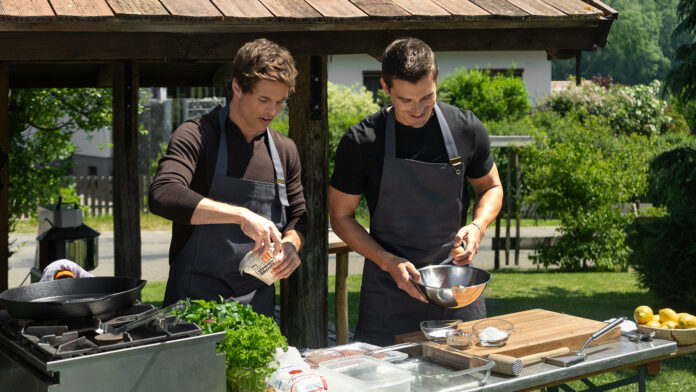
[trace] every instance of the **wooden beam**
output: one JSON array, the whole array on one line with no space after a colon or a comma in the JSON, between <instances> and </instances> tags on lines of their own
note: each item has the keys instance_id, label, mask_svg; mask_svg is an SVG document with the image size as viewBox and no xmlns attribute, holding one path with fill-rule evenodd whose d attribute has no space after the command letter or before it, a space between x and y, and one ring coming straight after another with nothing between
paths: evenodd
<instances>
[{"instance_id":1,"label":"wooden beam","mask_svg":"<svg viewBox=\"0 0 696 392\"><path fill-rule=\"evenodd\" d=\"M217 69L212 77L211 81L213 86L220 87L225 87L226 82L229 77L232 73L232 63L225 63L220 65Z\"/></svg>"},{"instance_id":2,"label":"wooden beam","mask_svg":"<svg viewBox=\"0 0 696 392\"><path fill-rule=\"evenodd\" d=\"M336 253L335 266L335 323L336 345L349 344L349 338L348 293L348 285L349 251Z\"/></svg>"},{"instance_id":3,"label":"wooden beam","mask_svg":"<svg viewBox=\"0 0 696 392\"><path fill-rule=\"evenodd\" d=\"M122 276L140 278L141 274L141 245L139 211L140 201L138 197L139 178L137 169L138 157L138 129L137 112L139 99L138 88L138 64L132 61L127 61L114 64L113 83L113 132L114 186L113 190L114 208L114 240L115 276Z\"/></svg>"},{"instance_id":4,"label":"wooden beam","mask_svg":"<svg viewBox=\"0 0 696 392\"><path fill-rule=\"evenodd\" d=\"M327 101L327 56L295 56L296 64L299 74L296 81L296 90L289 102L289 134L298 147L302 168L302 180L308 213L308 228L304 248L300 251L301 265L290 277L281 282L281 328L290 345L306 348L317 348L327 346L328 308L328 206L327 198L328 180L328 124Z\"/></svg>"},{"instance_id":5,"label":"wooden beam","mask_svg":"<svg viewBox=\"0 0 696 392\"><path fill-rule=\"evenodd\" d=\"M0 292L9 289L8 271L9 267L9 194L8 190L9 178L9 77L8 66L0 63Z\"/></svg>"},{"instance_id":6,"label":"wooden beam","mask_svg":"<svg viewBox=\"0 0 696 392\"><path fill-rule=\"evenodd\" d=\"M99 66L97 73L97 80L96 82L98 87L105 87L113 85L113 80L114 68L113 64L104 64Z\"/></svg>"},{"instance_id":7,"label":"wooden beam","mask_svg":"<svg viewBox=\"0 0 696 392\"><path fill-rule=\"evenodd\" d=\"M590 50L599 42L605 41L609 29L594 27L576 27L570 28L490 29L410 30L314 32L202 34L154 33L26 33L8 32L0 33L0 61L119 61L126 58L138 61L189 61L198 62L209 61L222 62L231 61L238 48L245 43L260 37L265 37L289 49L293 55L317 55L363 53L379 53L396 38L410 36L422 39L436 51L479 50L546 50L552 52L562 50Z\"/></svg>"}]
</instances>

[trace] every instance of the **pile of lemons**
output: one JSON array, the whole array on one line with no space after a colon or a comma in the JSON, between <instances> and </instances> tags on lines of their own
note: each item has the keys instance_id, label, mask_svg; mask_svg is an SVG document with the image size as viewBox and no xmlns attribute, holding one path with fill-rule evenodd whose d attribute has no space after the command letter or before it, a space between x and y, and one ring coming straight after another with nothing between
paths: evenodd
<instances>
[{"instance_id":1,"label":"pile of lemons","mask_svg":"<svg viewBox=\"0 0 696 392\"><path fill-rule=\"evenodd\" d=\"M660 309L658 314L654 314L652 309L647 306L643 305L637 307L634 311L634 318L637 323L648 327L666 329L687 329L696 328L696 317L688 313L677 313L672 309L668 308Z\"/></svg>"}]
</instances>

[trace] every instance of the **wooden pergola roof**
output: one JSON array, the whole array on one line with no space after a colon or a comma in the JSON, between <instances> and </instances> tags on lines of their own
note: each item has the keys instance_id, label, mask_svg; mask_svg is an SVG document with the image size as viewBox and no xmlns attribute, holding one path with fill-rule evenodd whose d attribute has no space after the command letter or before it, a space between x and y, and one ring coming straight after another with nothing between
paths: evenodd
<instances>
[{"instance_id":1,"label":"wooden pergola roof","mask_svg":"<svg viewBox=\"0 0 696 392\"><path fill-rule=\"evenodd\" d=\"M436 50L545 50L552 56L568 58L582 51L605 46L609 28L618 13L598 0L0 0L0 61L8 62L11 87L50 87L110 86L109 70L104 64L126 59L140 62L140 86L202 86L219 85L226 72L224 64L229 62L243 43L260 36L268 38L288 48L295 55L314 55L366 53L378 56L387 44L397 37L415 36L426 41Z\"/></svg>"},{"instance_id":2,"label":"wooden pergola roof","mask_svg":"<svg viewBox=\"0 0 696 392\"><path fill-rule=\"evenodd\" d=\"M307 242L301 253L302 266L281 284L281 327L293 346L306 347L326 346L327 305L328 153L326 84L327 54L367 53L378 57L390 41L407 36L423 39L436 51L543 50L555 57L568 58L606 44L610 26L619 13L597 0L0 0L0 154L9 151L9 89L27 87L113 87L114 209L114 239L115 275L140 277L141 272L137 159L137 122L138 88L148 86L219 86L229 73L229 65L240 45L263 36L288 48L295 58L299 72L295 93L289 104L290 135L298 146L303 169L302 178L309 213ZM6 164L0 171L0 292L7 287L8 250L8 170Z\"/></svg>"},{"instance_id":3,"label":"wooden pergola roof","mask_svg":"<svg viewBox=\"0 0 696 392\"><path fill-rule=\"evenodd\" d=\"M155 22L180 22L185 20L214 21L246 25L272 22L281 23L311 23L318 22L343 24L379 20L411 19L448 21L459 20L487 20L505 18L524 20L535 20L566 18L579 18L590 19L605 16L611 9L599 1L563 0L160 0L156 1L140 0L5 0L0 3L0 16L3 20L32 21L46 22L64 20L121 22L146 19Z\"/></svg>"}]
</instances>

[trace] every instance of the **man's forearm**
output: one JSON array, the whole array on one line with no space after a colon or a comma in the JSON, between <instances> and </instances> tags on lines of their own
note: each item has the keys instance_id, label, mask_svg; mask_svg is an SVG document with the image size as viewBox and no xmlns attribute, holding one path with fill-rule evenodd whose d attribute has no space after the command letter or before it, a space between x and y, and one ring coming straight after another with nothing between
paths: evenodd
<instances>
[{"instance_id":1,"label":"man's forearm","mask_svg":"<svg viewBox=\"0 0 696 392\"><path fill-rule=\"evenodd\" d=\"M473 222L480 227L483 235L489 226L497 216L502 204L503 194L502 186L496 185L477 195L473 210L474 211L473 218L474 216Z\"/></svg>"},{"instance_id":2,"label":"man's forearm","mask_svg":"<svg viewBox=\"0 0 696 392\"><path fill-rule=\"evenodd\" d=\"M191 218L191 225L212 224L240 224L251 211L243 207L236 206L225 203L215 201L211 199L203 198L196 207Z\"/></svg>"}]
</instances>

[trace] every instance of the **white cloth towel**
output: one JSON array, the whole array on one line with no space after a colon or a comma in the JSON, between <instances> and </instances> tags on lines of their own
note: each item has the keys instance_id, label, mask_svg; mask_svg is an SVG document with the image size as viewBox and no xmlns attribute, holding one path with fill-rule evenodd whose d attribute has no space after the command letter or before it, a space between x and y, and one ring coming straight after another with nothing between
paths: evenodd
<instances>
[{"instance_id":1,"label":"white cloth towel","mask_svg":"<svg viewBox=\"0 0 696 392\"><path fill-rule=\"evenodd\" d=\"M93 275L85 270L74 262L67 259L62 259L54 261L50 264L44 269L42 277L41 282L53 280L56 274L61 271L68 271L72 272L75 278L93 277Z\"/></svg>"}]
</instances>

